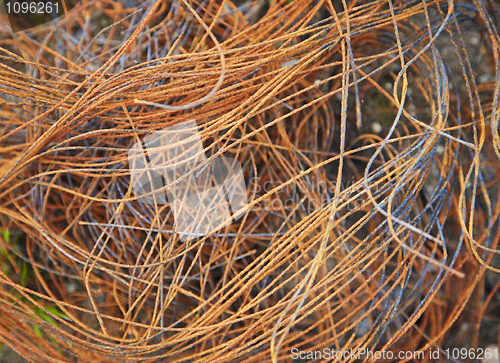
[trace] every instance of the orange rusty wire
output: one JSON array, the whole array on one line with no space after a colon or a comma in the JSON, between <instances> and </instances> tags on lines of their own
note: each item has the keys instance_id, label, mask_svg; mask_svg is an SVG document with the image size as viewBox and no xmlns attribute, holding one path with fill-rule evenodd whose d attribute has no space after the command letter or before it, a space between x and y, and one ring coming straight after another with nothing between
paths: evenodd
<instances>
[{"instance_id":1,"label":"orange rusty wire","mask_svg":"<svg viewBox=\"0 0 500 363\"><path fill-rule=\"evenodd\" d=\"M225 1L147 1L143 3L86 0L59 22L13 34L4 23L0 29L0 222L18 241L0 237L0 311L0 340L34 362L265 362L292 361L292 352L333 350L422 351L449 348L453 327L468 326L471 347L481 346L476 333L498 299L498 283L483 295L488 274L498 273L499 210L499 42L496 3L479 0L361 1L303 0L242 3ZM242 218L218 232L183 243L175 232L173 213L168 205L144 204L133 194L128 152L136 141L158 130L193 119L197 122L207 160L228 154L241 162L250 206ZM23 274L27 266L34 271L28 282Z\"/></svg>"}]
</instances>

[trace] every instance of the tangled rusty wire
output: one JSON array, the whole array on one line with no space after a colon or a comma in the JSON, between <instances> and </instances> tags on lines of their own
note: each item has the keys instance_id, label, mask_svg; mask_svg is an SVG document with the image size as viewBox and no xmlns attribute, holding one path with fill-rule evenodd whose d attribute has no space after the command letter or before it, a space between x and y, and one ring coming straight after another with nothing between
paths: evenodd
<instances>
[{"instance_id":1,"label":"tangled rusty wire","mask_svg":"<svg viewBox=\"0 0 500 363\"><path fill-rule=\"evenodd\" d=\"M494 1L416 0L287 0L240 2L204 0L82 1L72 12L50 24L13 34L4 22L0 29L0 249L0 340L33 362L292 362L292 352L360 349L395 352L485 346L481 332L487 321L499 322L492 312L499 304L499 124L499 4ZM181 242L169 205L144 204L133 193L128 153L134 142L156 131L190 120L196 120L207 159L229 154L240 162L247 183L248 209L238 221L206 236ZM362 361L382 361L366 355ZM335 361L352 362L352 356Z\"/></svg>"}]
</instances>

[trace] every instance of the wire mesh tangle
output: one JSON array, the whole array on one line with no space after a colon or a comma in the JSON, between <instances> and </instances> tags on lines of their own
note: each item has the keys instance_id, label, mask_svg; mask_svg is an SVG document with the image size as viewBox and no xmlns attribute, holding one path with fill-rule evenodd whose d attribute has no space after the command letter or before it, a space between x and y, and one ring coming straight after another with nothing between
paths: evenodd
<instances>
[{"instance_id":1,"label":"wire mesh tangle","mask_svg":"<svg viewBox=\"0 0 500 363\"><path fill-rule=\"evenodd\" d=\"M82 0L72 12L52 23L13 34L5 23L0 28L0 249L0 340L32 362L295 362L292 352L361 349L392 352L442 350L452 346L477 348L487 343L482 332L487 321L499 322L492 310L499 304L499 131L499 4L494 1L404 0L289 0L240 2L225 0L140 1ZM217 157L228 156L240 161L249 205L240 218L218 230L183 242L178 234L171 204L145 203L134 194L129 150L139 139L194 119L207 162L192 169L196 174ZM395 355L385 361L416 361ZM372 356L363 356L361 361L384 361ZM356 358L343 357L335 361L350 362ZM150 155L165 151L159 146Z\"/></svg>"}]
</instances>

